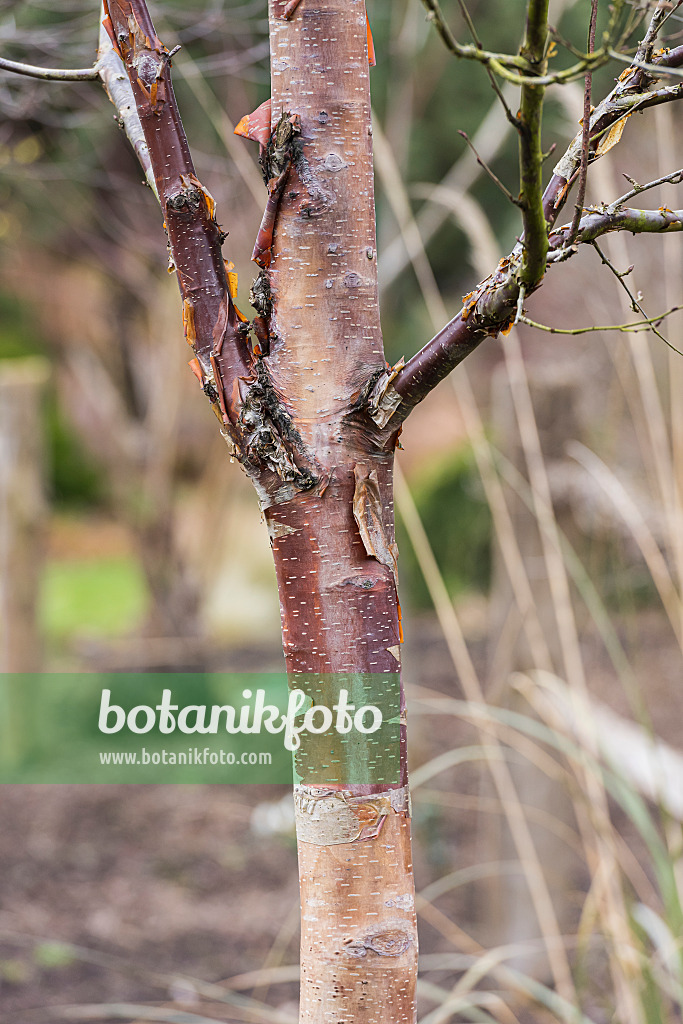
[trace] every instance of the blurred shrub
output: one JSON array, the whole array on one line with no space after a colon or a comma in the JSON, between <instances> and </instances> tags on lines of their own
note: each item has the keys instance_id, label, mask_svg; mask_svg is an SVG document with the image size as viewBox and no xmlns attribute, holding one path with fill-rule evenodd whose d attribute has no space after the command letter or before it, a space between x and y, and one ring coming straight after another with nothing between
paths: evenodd
<instances>
[{"instance_id":1,"label":"blurred shrub","mask_svg":"<svg viewBox=\"0 0 683 1024\"><path fill-rule=\"evenodd\" d=\"M105 484L102 472L86 451L60 409L54 387L48 393L43 422L46 433L48 487L51 498L58 507L100 504L104 498ZM16 359L39 354L54 363L54 353L42 343L26 304L8 292L0 290L0 359Z\"/></svg>"},{"instance_id":2,"label":"blurred shrub","mask_svg":"<svg viewBox=\"0 0 683 1024\"><path fill-rule=\"evenodd\" d=\"M491 566L491 517L471 451L468 446L439 459L411 481L411 489L441 572L449 592L453 597L467 590L486 590L489 586ZM432 608L431 600L400 517L397 522L397 535L401 556L401 588L407 604L414 608Z\"/></svg>"},{"instance_id":3,"label":"blurred shrub","mask_svg":"<svg viewBox=\"0 0 683 1024\"><path fill-rule=\"evenodd\" d=\"M46 427L48 438L50 491L53 501L57 508L101 505L104 499L106 488L103 472L83 446L78 436L63 415L56 397L52 396L46 408Z\"/></svg>"}]
</instances>

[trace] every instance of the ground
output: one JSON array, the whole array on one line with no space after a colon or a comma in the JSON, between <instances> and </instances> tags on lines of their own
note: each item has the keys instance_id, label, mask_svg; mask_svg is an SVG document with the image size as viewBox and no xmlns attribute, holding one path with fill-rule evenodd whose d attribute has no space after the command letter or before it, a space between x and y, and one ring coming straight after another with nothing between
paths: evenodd
<instances>
[{"instance_id":1,"label":"ground","mask_svg":"<svg viewBox=\"0 0 683 1024\"><path fill-rule=\"evenodd\" d=\"M0 1015L6 1024L55 1019L28 1011L67 1004L160 1003L176 998L186 1008L220 1020L251 1019L249 1012L202 997L184 977L217 982L263 968L297 964L298 902L295 846L286 813L274 805L288 794L287 787L7 786L0 789ZM471 763L450 771L414 796L417 889L457 869L487 860L476 805L482 794L482 767ZM658 731L671 743L680 745L683 697L677 684L678 666L659 614L646 610L621 624L622 639L640 652L637 666ZM459 689L437 623L428 615L407 621L406 680L458 697ZM442 750L473 742L470 727L456 718L417 718L413 719L411 759L415 767ZM457 888L434 900L440 911L476 937L485 929L485 890L475 883ZM597 645L587 638L584 651L597 695L625 712L625 701L617 694ZM275 978L267 990L253 980L244 993L295 1016L296 985ZM458 952L432 918L421 922L421 954ZM450 988L458 974L444 969L425 976ZM615 811L626 839L638 855L638 839ZM476 661L483 666L487 642L482 638L472 644ZM81 949L75 953L54 943L74 943ZM582 889L589 880L578 873L575 884ZM545 1021L535 1013L519 1020ZM603 1020L596 1002L594 1020Z\"/></svg>"}]
</instances>

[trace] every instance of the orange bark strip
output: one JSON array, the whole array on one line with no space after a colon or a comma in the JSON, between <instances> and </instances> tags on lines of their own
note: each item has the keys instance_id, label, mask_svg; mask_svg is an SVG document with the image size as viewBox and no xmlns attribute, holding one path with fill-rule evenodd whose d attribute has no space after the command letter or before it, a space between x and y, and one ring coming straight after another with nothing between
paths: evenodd
<instances>
[{"instance_id":1,"label":"orange bark strip","mask_svg":"<svg viewBox=\"0 0 683 1024\"><path fill-rule=\"evenodd\" d=\"M376 66L376 58L373 38L370 23L366 13L366 28L367 38L368 60L370 66Z\"/></svg>"},{"instance_id":2,"label":"orange bark strip","mask_svg":"<svg viewBox=\"0 0 683 1024\"><path fill-rule=\"evenodd\" d=\"M202 386L204 382L204 375L200 363L196 357L190 360L188 364L192 372L195 376Z\"/></svg>"},{"instance_id":3,"label":"orange bark strip","mask_svg":"<svg viewBox=\"0 0 683 1024\"><path fill-rule=\"evenodd\" d=\"M282 15L282 17L286 20L290 19L293 15L298 7L301 0L289 0L285 5Z\"/></svg>"},{"instance_id":4,"label":"orange bark strip","mask_svg":"<svg viewBox=\"0 0 683 1024\"><path fill-rule=\"evenodd\" d=\"M271 135L271 102L270 97L256 109L253 113L243 116L234 130L234 134L252 140L257 141L262 149L266 147Z\"/></svg>"},{"instance_id":5,"label":"orange bark strip","mask_svg":"<svg viewBox=\"0 0 683 1024\"><path fill-rule=\"evenodd\" d=\"M268 185L268 199L251 257L258 266L265 268L270 267L274 231L282 192L289 176L290 166L288 165L278 176L270 181Z\"/></svg>"}]
</instances>

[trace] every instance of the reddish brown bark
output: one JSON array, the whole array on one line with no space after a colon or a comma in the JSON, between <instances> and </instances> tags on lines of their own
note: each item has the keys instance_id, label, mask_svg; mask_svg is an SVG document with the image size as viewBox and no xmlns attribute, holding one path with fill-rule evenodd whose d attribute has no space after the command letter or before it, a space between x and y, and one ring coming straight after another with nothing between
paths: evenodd
<instances>
[{"instance_id":1,"label":"reddish brown bark","mask_svg":"<svg viewBox=\"0 0 683 1024\"><path fill-rule=\"evenodd\" d=\"M266 503L281 600L284 650L290 672L387 673L399 670L400 629L393 549L392 472L394 437L382 439L362 406L373 382L385 370L378 303L366 14L364 0L303 0L289 21L283 0L270 0L273 125L284 114L296 114L300 125L297 149L279 207L269 275L272 297L270 356L265 361L276 391L284 396L295 427L307 448L314 452L321 483L313 491ZM393 800L385 785L347 787L345 801L359 822L378 821L374 836L340 843L343 827L329 829L329 813L316 824L315 806L339 799L339 794L302 788L297 792L299 852L302 905L302 1021L413 1020L417 949L408 811L403 788L408 783L403 743L402 772Z\"/></svg>"},{"instance_id":2,"label":"reddish brown bark","mask_svg":"<svg viewBox=\"0 0 683 1024\"><path fill-rule=\"evenodd\" d=\"M216 400L222 397L221 380L228 391L222 406L231 409L232 390L237 375L249 373L250 355L245 339L238 331L239 320L230 296L221 248L224 236L216 219L216 205L210 194L197 178L171 84L169 52L157 36L145 4L134 0L105 0L111 38L127 69L154 174L168 238L170 259L176 271L183 301L183 320L187 339L200 363L208 395ZM228 336L232 344L223 345Z\"/></svg>"}]
</instances>

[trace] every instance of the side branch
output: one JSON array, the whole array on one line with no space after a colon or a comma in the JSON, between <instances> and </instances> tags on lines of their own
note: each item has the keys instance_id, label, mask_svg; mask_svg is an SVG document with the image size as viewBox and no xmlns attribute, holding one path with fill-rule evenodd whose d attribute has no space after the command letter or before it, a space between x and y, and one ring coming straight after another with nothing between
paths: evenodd
<instances>
[{"instance_id":1,"label":"side branch","mask_svg":"<svg viewBox=\"0 0 683 1024\"><path fill-rule=\"evenodd\" d=\"M132 147L145 174L146 181L158 201L159 197L149 151L137 110L130 82L127 75L125 66L118 51L114 47L112 39L105 27L105 13L102 5L97 67L98 73L107 94L117 111L117 122L124 131Z\"/></svg>"},{"instance_id":2,"label":"side branch","mask_svg":"<svg viewBox=\"0 0 683 1024\"><path fill-rule=\"evenodd\" d=\"M414 407L486 338L508 332L515 322L520 293L520 256L518 251L501 261L496 271L464 299L464 305L460 312L405 365L398 366L377 382L369 399L369 413L378 425L393 433ZM608 208L589 212L581 219L574 242L568 246L573 227L568 224L551 233L549 240L548 265L561 262L576 253L578 243L594 243L599 236L616 231L628 231L635 234L683 231L683 210L648 210L626 209L613 210Z\"/></svg>"},{"instance_id":3,"label":"side branch","mask_svg":"<svg viewBox=\"0 0 683 1024\"><path fill-rule=\"evenodd\" d=\"M542 116L545 88L541 85L524 85L521 90L520 109L519 151L520 171L520 196L524 233L524 249L520 274L520 284L526 292L532 290L541 280L545 270L545 262L548 244L546 219L542 199L543 191L542 176L543 154L541 143ZM548 0L529 0L525 37L520 53L539 76L543 76L547 68L546 51L548 32Z\"/></svg>"},{"instance_id":4,"label":"side branch","mask_svg":"<svg viewBox=\"0 0 683 1024\"><path fill-rule=\"evenodd\" d=\"M634 234L647 233L678 232L683 228L683 210L670 210L663 207L657 210L625 209L611 209L590 211L581 219L575 241L579 243L593 242L602 235L617 231L627 231ZM550 236L550 247L549 262L561 262L568 255L573 254L573 250L565 248L570 236L572 226L565 226L552 232Z\"/></svg>"},{"instance_id":5,"label":"side branch","mask_svg":"<svg viewBox=\"0 0 683 1024\"><path fill-rule=\"evenodd\" d=\"M57 69L45 68L11 60L0 56L0 69L24 76L44 80L67 81L82 81L97 80L99 72L96 66L84 69Z\"/></svg>"},{"instance_id":6,"label":"side branch","mask_svg":"<svg viewBox=\"0 0 683 1024\"><path fill-rule=\"evenodd\" d=\"M146 145L146 153L135 145L144 168L148 156L164 218L168 239L171 266L175 269L183 301L183 320L186 337L198 360L197 374L207 395L220 409L220 417L228 427L237 417L233 395L237 378L249 374L251 364L250 351L239 327L240 321L231 299L221 248L224 235L215 218L216 203L197 177L171 84L171 55L157 36L144 0L105 0L104 27L110 36L113 50L123 60Z\"/></svg>"}]
</instances>

